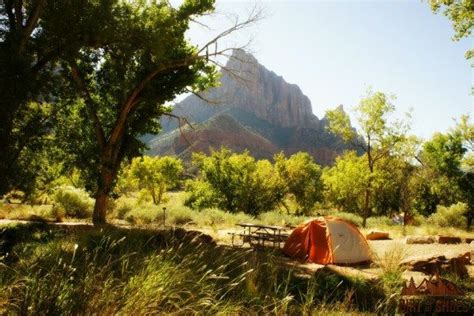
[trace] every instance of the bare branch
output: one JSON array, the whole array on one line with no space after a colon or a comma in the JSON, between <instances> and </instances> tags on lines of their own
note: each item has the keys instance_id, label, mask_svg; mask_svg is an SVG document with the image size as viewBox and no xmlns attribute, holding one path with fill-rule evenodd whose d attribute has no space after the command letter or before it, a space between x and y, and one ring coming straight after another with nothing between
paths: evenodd
<instances>
[{"instance_id":1,"label":"bare branch","mask_svg":"<svg viewBox=\"0 0 474 316\"><path fill-rule=\"evenodd\" d=\"M185 91L191 93L197 97L201 100L209 104L216 105L224 103L222 102L224 101L215 100L211 100L207 98L201 94L193 91L189 89L185 89Z\"/></svg>"},{"instance_id":2,"label":"bare branch","mask_svg":"<svg viewBox=\"0 0 474 316\"><path fill-rule=\"evenodd\" d=\"M193 125L192 125L186 117L179 116L171 113L163 113L164 116L168 116L168 117L177 119L180 133L180 136L185 140L188 145L188 146L192 146L192 144L188 139L184 133L183 128L184 127L187 125L194 129Z\"/></svg>"},{"instance_id":3,"label":"bare branch","mask_svg":"<svg viewBox=\"0 0 474 316\"><path fill-rule=\"evenodd\" d=\"M227 29L222 32L209 41L203 46L201 48L198 52L198 54L204 52L207 48L216 43L223 38L233 33L249 26L261 20L262 16L263 16L261 11L254 8L247 19L243 22L239 22L238 17L235 20L234 25Z\"/></svg>"}]
</instances>

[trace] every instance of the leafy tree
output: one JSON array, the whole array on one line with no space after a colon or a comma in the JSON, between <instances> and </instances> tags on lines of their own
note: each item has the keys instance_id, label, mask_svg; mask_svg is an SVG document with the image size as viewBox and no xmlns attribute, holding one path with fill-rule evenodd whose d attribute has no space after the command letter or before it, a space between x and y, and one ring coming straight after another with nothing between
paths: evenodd
<instances>
[{"instance_id":1,"label":"leafy tree","mask_svg":"<svg viewBox=\"0 0 474 316\"><path fill-rule=\"evenodd\" d=\"M401 121L388 122L388 116L396 109L389 99L393 99L382 92L377 92L373 93L369 91L366 97L362 99L356 108L357 118L360 128L359 134L351 126L349 116L340 108L327 112L326 116L329 122L328 129L335 134L343 138L346 142L350 142L355 146L364 152L368 170L369 176L365 178L367 182L365 187L364 196L364 204L362 213L363 221L363 225L365 228L367 218L372 215L371 197L373 193L376 179L377 181L375 170L377 164L385 157L389 156L391 152L395 151L398 145L405 140L405 136L408 126L405 122Z\"/></svg>"},{"instance_id":2,"label":"leafy tree","mask_svg":"<svg viewBox=\"0 0 474 316\"><path fill-rule=\"evenodd\" d=\"M188 42L185 35L191 21L197 17L212 11L214 4L213 0L194 1L186 0L177 8L170 5L168 1L150 2L119 2L112 7L112 19L106 27L108 31L103 33L103 41L96 47L81 50L77 58L68 60L66 67L70 72L71 84L69 88L73 96L78 89L82 97L74 100L80 114L78 122L84 135L81 152L70 148L76 157L76 164L85 166L91 171L90 179L97 179L95 194L96 201L93 214L93 223L98 224L105 223L107 198L112 189L120 165L125 157L131 158L142 152L145 147L138 137L147 133L156 133L159 129L158 117L169 114L170 109L162 105L179 94L190 91L196 92L201 91L215 84L217 74L211 57L220 55L228 49L208 53L207 48L215 43L222 37L247 25L252 19L236 24L199 49ZM64 97L61 101L66 103L71 102L70 98Z\"/></svg>"},{"instance_id":3,"label":"leafy tree","mask_svg":"<svg viewBox=\"0 0 474 316\"><path fill-rule=\"evenodd\" d=\"M325 188L325 195L326 201L346 211L361 214L364 212L364 194L370 179L368 178L372 176L368 169L364 156L358 156L355 152L351 151L344 154L343 156L337 157L333 167L324 169L322 177Z\"/></svg>"},{"instance_id":4,"label":"leafy tree","mask_svg":"<svg viewBox=\"0 0 474 316\"><path fill-rule=\"evenodd\" d=\"M134 158L131 163L130 168L128 173L134 183L141 189L145 189L149 191L152 197L154 204L160 204L164 193L169 190L174 188L178 185L180 177L183 171L182 161L177 158L168 156L160 157L155 157L146 156Z\"/></svg>"},{"instance_id":5,"label":"leafy tree","mask_svg":"<svg viewBox=\"0 0 474 316\"><path fill-rule=\"evenodd\" d=\"M86 0L68 1L22 0L4 0L0 6L0 89L2 97L0 99L0 152L0 195L15 187L28 190L36 169L30 168L24 157L43 150L44 143L42 139L55 124L55 112L47 102L55 100L61 91L63 79L60 61L76 56L83 47L97 46L100 41L100 36L110 17L112 4L118 1L90 1Z\"/></svg>"},{"instance_id":6,"label":"leafy tree","mask_svg":"<svg viewBox=\"0 0 474 316\"><path fill-rule=\"evenodd\" d=\"M191 190L200 189L204 189L210 201L200 201L199 203L207 203L208 206L216 206L230 212L236 212L241 211L256 216L262 212L271 210L281 203L285 193L285 188L274 168L270 162L266 160L257 161L247 152L240 154L236 154L223 147L220 151L214 151L208 156L201 154L193 154L193 163L199 167L199 177L196 184L188 184L188 187L191 191L191 200L188 200L188 204L197 204L196 198L197 194Z\"/></svg>"},{"instance_id":7,"label":"leafy tree","mask_svg":"<svg viewBox=\"0 0 474 316\"><path fill-rule=\"evenodd\" d=\"M453 27L455 31L455 34L453 38L456 41L471 35L472 29L474 25L474 1L470 0L430 0L429 3L433 12L437 13L444 9L443 14L449 18L452 22ZM471 59L474 55L474 50L471 49L466 52L466 58Z\"/></svg>"},{"instance_id":8,"label":"leafy tree","mask_svg":"<svg viewBox=\"0 0 474 316\"><path fill-rule=\"evenodd\" d=\"M293 196L300 209L299 213L308 213L314 206L316 202L322 201L323 185L321 178L321 169L319 165L315 163L310 155L304 152L300 152L287 158L282 154L275 155L275 166L280 176L283 183L285 183L287 193Z\"/></svg>"},{"instance_id":9,"label":"leafy tree","mask_svg":"<svg viewBox=\"0 0 474 316\"><path fill-rule=\"evenodd\" d=\"M435 211L438 204L448 206L461 201L466 203L468 210L466 214L468 228L470 227L474 216L474 172L468 167L469 163L469 158L472 153L471 149L472 141L472 134L473 126L469 122L469 118L465 115L454 129L449 133L443 134L439 133L435 134L431 140L426 142L420 155L420 159L423 165L425 175L424 180L430 179L429 185L425 184L420 201L429 205L429 214ZM467 160L467 168L465 163ZM425 201L433 201L430 203Z\"/></svg>"}]
</instances>

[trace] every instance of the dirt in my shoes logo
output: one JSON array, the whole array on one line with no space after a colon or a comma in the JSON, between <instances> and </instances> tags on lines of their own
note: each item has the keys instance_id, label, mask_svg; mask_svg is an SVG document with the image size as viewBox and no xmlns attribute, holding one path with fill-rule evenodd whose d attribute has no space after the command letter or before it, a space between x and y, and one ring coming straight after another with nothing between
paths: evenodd
<instances>
[{"instance_id":1,"label":"dirt in my shoes logo","mask_svg":"<svg viewBox=\"0 0 474 316\"><path fill-rule=\"evenodd\" d=\"M405 315L426 315L437 314L442 315L446 314L465 315L474 315L474 304L456 284L448 280L442 278L437 275L425 279L417 286L413 278L402 288L401 297L399 301L398 312Z\"/></svg>"}]
</instances>

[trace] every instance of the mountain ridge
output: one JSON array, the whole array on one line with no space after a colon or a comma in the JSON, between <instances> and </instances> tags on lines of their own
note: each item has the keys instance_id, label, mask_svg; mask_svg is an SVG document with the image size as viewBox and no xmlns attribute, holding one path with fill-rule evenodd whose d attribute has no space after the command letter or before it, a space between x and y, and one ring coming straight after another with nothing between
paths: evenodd
<instances>
[{"instance_id":1,"label":"mountain ridge","mask_svg":"<svg viewBox=\"0 0 474 316\"><path fill-rule=\"evenodd\" d=\"M163 132L149 140L150 154L155 155L171 154L187 158L189 153L195 151L209 152L210 148L217 149L223 145L235 151L249 150L251 154L258 158L270 158L276 153L282 151L287 154L292 154L298 151L308 151L318 163L325 165L332 163L336 156L347 148L340 139L326 130L327 122L325 118L320 120L312 111L311 102L296 84L287 83L284 79L262 65L251 55L239 50L234 50L226 65L221 71L220 86L206 91L199 97L191 94L173 107L173 115L185 117L194 124L194 129L185 128L182 136L175 121L161 120Z\"/></svg>"}]
</instances>

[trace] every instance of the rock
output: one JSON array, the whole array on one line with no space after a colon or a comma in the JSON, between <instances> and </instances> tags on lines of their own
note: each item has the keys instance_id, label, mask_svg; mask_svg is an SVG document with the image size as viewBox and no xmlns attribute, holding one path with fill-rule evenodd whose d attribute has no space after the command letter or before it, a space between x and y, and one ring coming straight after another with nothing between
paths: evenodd
<instances>
[{"instance_id":1,"label":"rock","mask_svg":"<svg viewBox=\"0 0 474 316\"><path fill-rule=\"evenodd\" d=\"M435 242L435 238L432 236L411 236L406 238L406 244L431 244Z\"/></svg>"},{"instance_id":2,"label":"rock","mask_svg":"<svg viewBox=\"0 0 474 316\"><path fill-rule=\"evenodd\" d=\"M443 236L439 236L438 239L438 243L443 244L457 244L462 242L461 238L457 237Z\"/></svg>"},{"instance_id":3,"label":"rock","mask_svg":"<svg viewBox=\"0 0 474 316\"><path fill-rule=\"evenodd\" d=\"M383 232L373 231L366 235L366 239L369 240L386 240L390 239L389 237L389 233Z\"/></svg>"},{"instance_id":4,"label":"rock","mask_svg":"<svg viewBox=\"0 0 474 316\"><path fill-rule=\"evenodd\" d=\"M191 231L189 231L182 228L174 228L171 233L172 236L184 242L187 242L199 244L205 244L211 246L216 246L217 244L210 235L204 234L202 232L196 231L189 230Z\"/></svg>"},{"instance_id":5,"label":"rock","mask_svg":"<svg viewBox=\"0 0 474 316\"><path fill-rule=\"evenodd\" d=\"M191 95L176 104L173 109L174 115L188 118L194 128L187 131L185 136L189 141L184 140L179 131L177 121L164 118L160 121L163 131L158 135L147 135L146 141L150 148L149 155L179 155L186 160L191 157L191 151L209 152L209 147L218 148L224 145L233 151L238 152L248 148L253 157L271 159L274 154L282 151L289 155L301 151L307 151L319 164L326 165L332 163L337 155L349 147L337 137L326 130L327 120L319 118L313 114L310 100L297 85L288 83L282 78L262 65L251 55L241 50L234 50L226 65L221 72L220 87L208 89L201 97ZM224 120L223 115L229 116L235 121L228 125L222 123L230 120ZM235 131L230 125L238 127Z\"/></svg>"},{"instance_id":6,"label":"rock","mask_svg":"<svg viewBox=\"0 0 474 316\"><path fill-rule=\"evenodd\" d=\"M470 262L471 256L469 252L464 253L449 253L439 256L414 256L406 258L400 264L406 266L408 270L422 272L428 275L436 275L445 272L457 274L458 276L463 278L469 275L466 267Z\"/></svg>"},{"instance_id":7,"label":"rock","mask_svg":"<svg viewBox=\"0 0 474 316\"><path fill-rule=\"evenodd\" d=\"M466 243L473 245L474 245L474 238L465 238L464 242L465 240L465 244Z\"/></svg>"}]
</instances>

